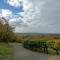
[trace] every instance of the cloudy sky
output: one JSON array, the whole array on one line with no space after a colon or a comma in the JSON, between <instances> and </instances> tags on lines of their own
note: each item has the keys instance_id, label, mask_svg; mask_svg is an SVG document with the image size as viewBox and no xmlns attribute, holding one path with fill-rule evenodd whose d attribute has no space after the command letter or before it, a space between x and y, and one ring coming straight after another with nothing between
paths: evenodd
<instances>
[{"instance_id":1,"label":"cloudy sky","mask_svg":"<svg viewBox=\"0 0 60 60\"><path fill-rule=\"evenodd\" d=\"M9 22L10 24L15 26L16 28L15 27L15 32L26 33L27 32L28 33L32 32L35 33L33 32L38 33L60 33L60 0L0 0L0 17L6 17L4 18L9 19Z\"/></svg>"}]
</instances>

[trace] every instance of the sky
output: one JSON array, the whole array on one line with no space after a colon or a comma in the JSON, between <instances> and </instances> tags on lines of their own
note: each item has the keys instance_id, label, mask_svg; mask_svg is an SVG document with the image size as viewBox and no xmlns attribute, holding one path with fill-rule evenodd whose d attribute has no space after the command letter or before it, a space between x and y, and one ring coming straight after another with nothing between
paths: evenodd
<instances>
[{"instance_id":1,"label":"sky","mask_svg":"<svg viewBox=\"0 0 60 60\"><path fill-rule=\"evenodd\" d=\"M0 0L0 17L5 17L3 18L9 19L9 23L10 25L14 25L15 27L15 32L24 33L60 33L60 0Z\"/></svg>"}]
</instances>

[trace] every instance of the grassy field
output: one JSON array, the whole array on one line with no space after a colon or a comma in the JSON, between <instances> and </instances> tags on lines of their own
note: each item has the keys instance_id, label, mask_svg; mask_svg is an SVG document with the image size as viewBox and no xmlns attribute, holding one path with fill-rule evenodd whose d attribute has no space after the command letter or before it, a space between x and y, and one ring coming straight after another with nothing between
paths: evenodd
<instances>
[{"instance_id":1,"label":"grassy field","mask_svg":"<svg viewBox=\"0 0 60 60\"><path fill-rule=\"evenodd\" d=\"M12 47L8 44L4 43L0 43L0 60L12 60Z\"/></svg>"}]
</instances>

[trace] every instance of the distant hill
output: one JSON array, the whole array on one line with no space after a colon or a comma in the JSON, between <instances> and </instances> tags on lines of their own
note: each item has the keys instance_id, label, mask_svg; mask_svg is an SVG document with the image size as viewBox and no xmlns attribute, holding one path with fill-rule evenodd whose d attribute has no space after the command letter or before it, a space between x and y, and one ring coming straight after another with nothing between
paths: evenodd
<instances>
[{"instance_id":1,"label":"distant hill","mask_svg":"<svg viewBox=\"0 0 60 60\"><path fill-rule=\"evenodd\" d=\"M25 36L26 35L31 35L29 36L33 35L37 35L46 36L60 36L60 34L56 33L17 33L17 35Z\"/></svg>"},{"instance_id":2,"label":"distant hill","mask_svg":"<svg viewBox=\"0 0 60 60\"><path fill-rule=\"evenodd\" d=\"M21 39L22 37L22 41L24 38L24 40L28 39L29 40L33 39L31 40L60 40L60 34L54 33L17 33L18 37L19 35Z\"/></svg>"}]
</instances>

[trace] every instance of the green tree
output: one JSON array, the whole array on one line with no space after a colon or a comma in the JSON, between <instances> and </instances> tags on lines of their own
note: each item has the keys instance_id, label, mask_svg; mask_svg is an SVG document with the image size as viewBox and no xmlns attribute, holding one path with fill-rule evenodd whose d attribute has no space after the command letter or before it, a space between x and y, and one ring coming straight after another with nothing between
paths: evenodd
<instances>
[{"instance_id":1,"label":"green tree","mask_svg":"<svg viewBox=\"0 0 60 60\"><path fill-rule=\"evenodd\" d=\"M14 39L15 37L13 33L13 29L15 29L10 25L9 24L9 20L7 20L4 18L0 18L0 41L6 42L10 42L9 41Z\"/></svg>"}]
</instances>

